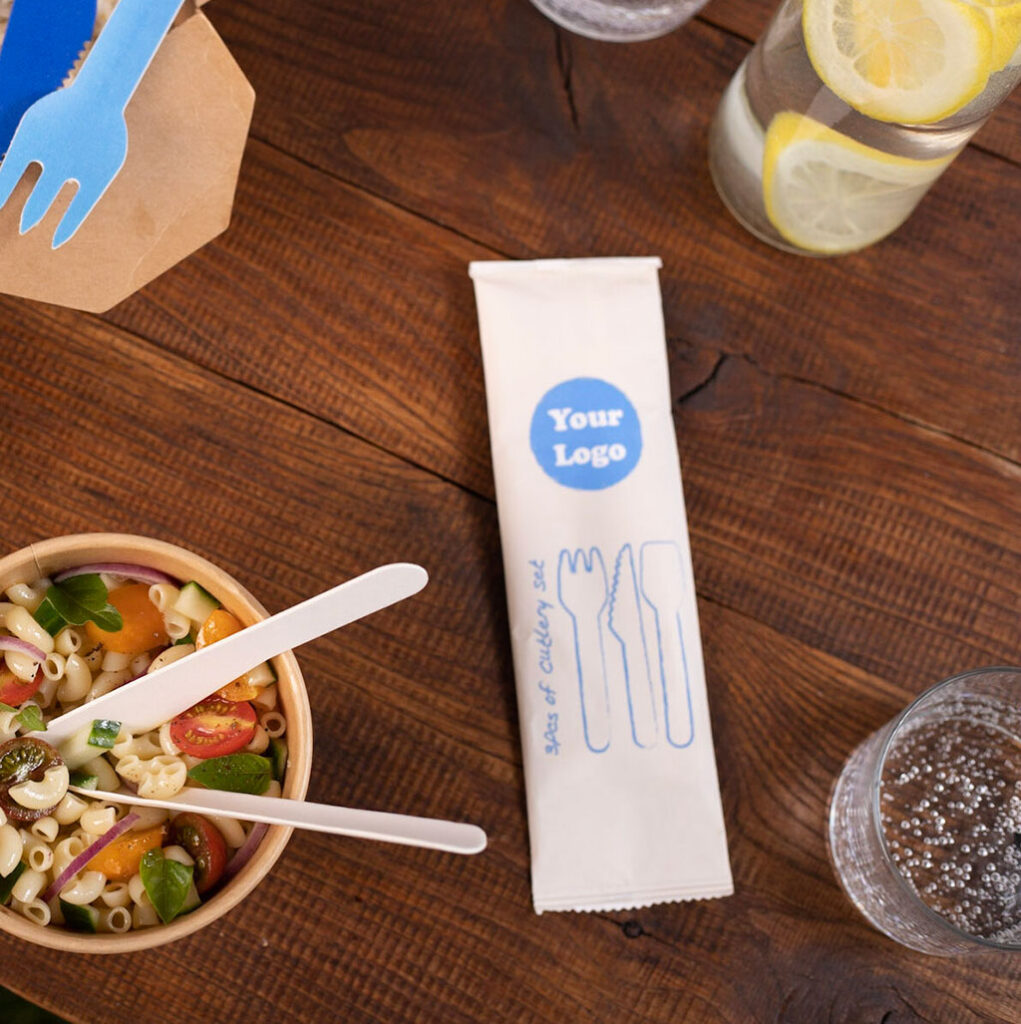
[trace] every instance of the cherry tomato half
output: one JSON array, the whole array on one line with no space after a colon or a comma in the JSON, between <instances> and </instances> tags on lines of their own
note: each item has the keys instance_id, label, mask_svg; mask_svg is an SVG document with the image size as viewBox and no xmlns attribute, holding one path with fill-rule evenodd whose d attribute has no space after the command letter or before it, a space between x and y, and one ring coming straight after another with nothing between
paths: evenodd
<instances>
[{"instance_id":1,"label":"cherry tomato half","mask_svg":"<svg viewBox=\"0 0 1021 1024\"><path fill-rule=\"evenodd\" d=\"M44 679L41 666L31 681L25 682L17 677L4 665L0 664L0 701L10 706L17 707L34 695Z\"/></svg>"},{"instance_id":2,"label":"cherry tomato half","mask_svg":"<svg viewBox=\"0 0 1021 1024\"><path fill-rule=\"evenodd\" d=\"M255 710L250 703L227 701L214 696L195 705L187 711L173 719L170 726L170 736L174 744L185 754L205 759L228 755L239 751L251 741L256 731L257 719Z\"/></svg>"},{"instance_id":3,"label":"cherry tomato half","mask_svg":"<svg viewBox=\"0 0 1021 1024\"><path fill-rule=\"evenodd\" d=\"M24 807L10 796L9 789L29 780L42 781L47 770L64 763L58 751L48 743L31 737L16 737L0 745L0 806L11 821L21 823L33 822L48 813L54 808L32 809Z\"/></svg>"},{"instance_id":4,"label":"cherry tomato half","mask_svg":"<svg viewBox=\"0 0 1021 1024\"><path fill-rule=\"evenodd\" d=\"M227 862L227 847L224 837L212 822L197 813L185 812L176 816L171 824L170 842L183 847L195 861L193 878L198 892L203 894L216 885L222 876Z\"/></svg>"}]
</instances>

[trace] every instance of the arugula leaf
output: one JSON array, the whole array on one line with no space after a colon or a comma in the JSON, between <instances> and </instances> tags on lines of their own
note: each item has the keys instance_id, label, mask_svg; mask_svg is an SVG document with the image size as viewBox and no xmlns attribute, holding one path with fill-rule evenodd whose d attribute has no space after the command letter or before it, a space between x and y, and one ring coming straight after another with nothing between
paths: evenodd
<instances>
[{"instance_id":1,"label":"arugula leaf","mask_svg":"<svg viewBox=\"0 0 1021 1024\"><path fill-rule=\"evenodd\" d=\"M66 625L81 625L90 620L103 631L114 632L123 628L123 620L117 609L108 602L108 591L98 574L83 574L51 585L33 616L41 626L53 635Z\"/></svg>"},{"instance_id":2,"label":"arugula leaf","mask_svg":"<svg viewBox=\"0 0 1021 1024\"><path fill-rule=\"evenodd\" d=\"M188 777L210 789L259 795L265 792L269 786L272 776L272 767L269 758L249 753L241 753L203 760L188 771Z\"/></svg>"},{"instance_id":3,"label":"arugula leaf","mask_svg":"<svg viewBox=\"0 0 1021 1024\"><path fill-rule=\"evenodd\" d=\"M46 731L47 727L40 708L34 704L28 704L15 716L26 732L41 731Z\"/></svg>"},{"instance_id":4,"label":"arugula leaf","mask_svg":"<svg viewBox=\"0 0 1021 1024\"><path fill-rule=\"evenodd\" d=\"M170 923L181 911L187 898L193 880L193 866L183 864L165 857L161 849L153 849L146 852L140 862L140 873L144 888L160 918L166 924Z\"/></svg>"}]
</instances>

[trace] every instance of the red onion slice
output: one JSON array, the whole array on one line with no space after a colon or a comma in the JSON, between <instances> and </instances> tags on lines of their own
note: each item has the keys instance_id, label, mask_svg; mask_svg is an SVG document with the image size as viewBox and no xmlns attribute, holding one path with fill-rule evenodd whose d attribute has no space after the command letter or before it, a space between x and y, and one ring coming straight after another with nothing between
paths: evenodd
<instances>
[{"instance_id":1,"label":"red onion slice","mask_svg":"<svg viewBox=\"0 0 1021 1024\"><path fill-rule=\"evenodd\" d=\"M14 636L4 635L0 637L0 651L5 650L24 654L36 661L41 662L45 661L47 655L39 648Z\"/></svg>"},{"instance_id":2,"label":"red onion slice","mask_svg":"<svg viewBox=\"0 0 1021 1024\"><path fill-rule=\"evenodd\" d=\"M264 823L255 823L244 843L236 852L225 868L222 883L225 883L235 876L250 860L268 830L269 826Z\"/></svg>"},{"instance_id":3,"label":"red onion slice","mask_svg":"<svg viewBox=\"0 0 1021 1024\"><path fill-rule=\"evenodd\" d=\"M42 896L43 902L48 902L61 891L68 881L76 874L100 851L131 828L134 823L141 819L137 812L130 812L70 862L65 869L45 891Z\"/></svg>"},{"instance_id":4,"label":"red onion slice","mask_svg":"<svg viewBox=\"0 0 1021 1024\"><path fill-rule=\"evenodd\" d=\"M104 573L133 579L142 582L151 584L166 583L175 583L174 578L158 570L136 564L126 563L107 562L81 565L62 571L53 577L54 582L60 582L79 575Z\"/></svg>"}]
</instances>

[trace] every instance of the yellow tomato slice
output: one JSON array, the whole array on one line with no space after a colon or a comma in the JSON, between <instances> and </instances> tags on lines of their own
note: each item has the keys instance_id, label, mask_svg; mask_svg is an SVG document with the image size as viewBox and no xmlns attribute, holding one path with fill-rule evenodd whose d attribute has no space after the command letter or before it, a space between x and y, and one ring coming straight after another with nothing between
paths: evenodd
<instances>
[{"instance_id":1,"label":"yellow tomato slice","mask_svg":"<svg viewBox=\"0 0 1021 1024\"><path fill-rule=\"evenodd\" d=\"M202 648L225 638L238 632L243 628L241 622L231 613L222 608L214 610L201 627L196 638L196 648ZM259 694L260 688L250 683L247 673L219 689L214 696L233 702L250 701Z\"/></svg>"},{"instance_id":2,"label":"yellow tomato slice","mask_svg":"<svg viewBox=\"0 0 1021 1024\"><path fill-rule=\"evenodd\" d=\"M236 633L243 628L236 616L222 608L218 608L212 612L200 628L196 638L196 648L200 649Z\"/></svg>"},{"instance_id":3,"label":"yellow tomato slice","mask_svg":"<svg viewBox=\"0 0 1021 1024\"><path fill-rule=\"evenodd\" d=\"M225 700L234 702L251 701L261 693L261 687L251 684L248 680L248 672L216 691L215 695Z\"/></svg>"},{"instance_id":4,"label":"yellow tomato slice","mask_svg":"<svg viewBox=\"0 0 1021 1024\"><path fill-rule=\"evenodd\" d=\"M135 654L166 646L169 642L162 615L148 597L148 585L140 583L130 583L109 591L108 600L121 614L123 621L122 629L115 631L105 631L89 620L85 625L86 633L94 643L102 644L107 651Z\"/></svg>"},{"instance_id":5,"label":"yellow tomato slice","mask_svg":"<svg viewBox=\"0 0 1021 1024\"><path fill-rule=\"evenodd\" d=\"M161 846L164 834L164 825L158 825L151 828L134 832L129 831L98 852L86 865L87 869L101 872L111 881L128 881L139 872L140 862L145 853Z\"/></svg>"}]
</instances>

